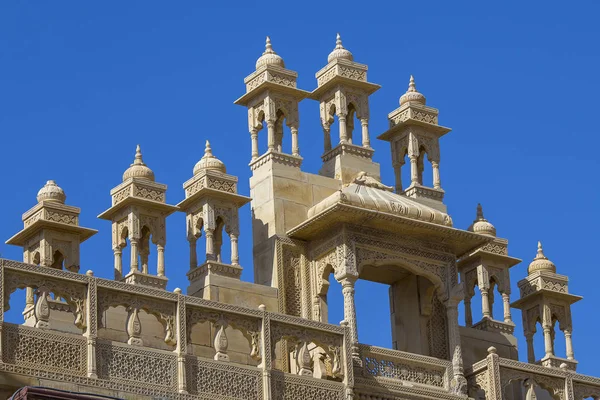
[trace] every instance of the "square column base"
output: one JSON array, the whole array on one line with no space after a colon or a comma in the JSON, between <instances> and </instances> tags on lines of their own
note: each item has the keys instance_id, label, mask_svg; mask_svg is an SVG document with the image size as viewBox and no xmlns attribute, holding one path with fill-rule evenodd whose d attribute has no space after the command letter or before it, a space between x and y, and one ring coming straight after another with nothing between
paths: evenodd
<instances>
[{"instance_id":1,"label":"square column base","mask_svg":"<svg viewBox=\"0 0 600 400\"><path fill-rule=\"evenodd\" d=\"M165 290L167 285L168 280L166 277L162 277L143 273L139 271L131 271L120 281L127 283L136 285L140 285Z\"/></svg>"},{"instance_id":2,"label":"square column base","mask_svg":"<svg viewBox=\"0 0 600 400\"><path fill-rule=\"evenodd\" d=\"M365 172L370 176L376 179L380 180L380 168L379 164L372 161L372 157L374 153L373 149L346 143L342 144L340 143L331 150L322 155L323 165L319 173L319 175L341 180L343 184L347 184L352 183L353 179L361 172Z\"/></svg>"},{"instance_id":3,"label":"square column base","mask_svg":"<svg viewBox=\"0 0 600 400\"><path fill-rule=\"evenodd\" d=\"M515 326L514 323L508 323L487 318L483 318L480 322L478 322L472 326L472 328L484 331L491 332L495 332L508 334L513 335Z\"/></svg>"},{"instance_id":4,"label":"square column base","mask_svg":"<svg viewBox=\"0 0 600 400\"><path fill-rule=\"evenodd\" d=\"M424 205L428 206L444 213L447 213L447 208L443 201L444 196L445 192L441 189L437 189L423 186L419 184L411 184L402 194Z\"/></svg>"},{"instance_id":5,"label":"square column base","mask_svg":"<svg viewBox=\"0 0 600 400\"><path fill-rule=\"evenodd\" d=\"M239 281L240 279L243 268L238 265L227 264L210 260L195 268L190 270L187 274L190 285L187 291L189 295L195 295L203 290L209 283L210 277L215 276L223 277Z\"/></svg>"},{"instance_id":6,"label":"square column base","mask_svg":"<svg viewBox=\"0 0 600 400\"><path fill-rule=\"evenodd\" d=\"M552 355L550 356L546 356L537 362L535 363L544 367L559 368L563 363L566 364L566 370L576 371L577 366L578 362L575 360L570 360L563 358L557 357Z\"/></svg>"}]
</instances>

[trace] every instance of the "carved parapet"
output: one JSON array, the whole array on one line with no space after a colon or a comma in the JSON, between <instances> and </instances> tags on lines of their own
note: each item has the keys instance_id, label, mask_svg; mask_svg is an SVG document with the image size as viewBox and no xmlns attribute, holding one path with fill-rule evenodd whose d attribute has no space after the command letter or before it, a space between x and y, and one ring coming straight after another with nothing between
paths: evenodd
<instances>
[{"instance_id":1,"label":"carved parapet","mask_svg":"<svg viewBox=\"0 0 600 400\"><path fill-rule=\"evenodd\" d=\"M336 77L339 77L353 80L361 82L367 82L367 65L361 64L351 61L341 59L337 59L325 65L326 66L316 73L317 83L318 87L321 87Z\"/></svg>"},{"instance_id":2,"label":"carved parapet","mask_svg":"<svg viewBox=\"0 0 600 400\"><path fill-rule=\"evenodd\" d=\"M335 147L321 156L324 163L340 155L344 155L348 154L367 159L372 159L374 153L373 149L365 147L347 143L341 143Z\"/></svg>"},{"instance_id":3,"label":"carved parapet","mask_svg":"<svg viewBox=\"0 0 600 400\"><path fill-rule=\"evenodd\" d=\"M121 280L124 282L129 284L145 286L165 290L168 280L165 276L159 276L148 274L143 273L139 271L131 271Z\"/></svg>"},{"instance_id":4,"label":"carved parapet","mask_svg":"<svg viewBox=\"0 0 600 400\"><path fill-rule=\"evenodd\" d=\"M191 284L203 279L207 276L212 275L217 275L236 279L240 279L243 268L238 265L227 264L210 260L186 273Z\"/></svg>"},{"instance_id":5,"label":"carved parapet","mask_svg":"<svg viewBox=\"0 0 600 400\"><path fill-rule=\"evenodd\" d=\"M511 323L504 322L491 319L487 318L483 318L481 321L473 325L472 328L484 331L511 334L511 336L514 332L515 324L511 322Z\"/></svg>"},{"instance_id":6,"label":"carved parapet","mask_svg":"<svg viewBox=\"0 0 600 400\"><path fill-rule=\"evenodd\" d=\"M270 151L252 161L249 165L252 171L254 171L267 164L278 164L290 167L296 168L300 168L303 158L299 156L281 153L274 151Z\"/></svg>"}]
</instances>

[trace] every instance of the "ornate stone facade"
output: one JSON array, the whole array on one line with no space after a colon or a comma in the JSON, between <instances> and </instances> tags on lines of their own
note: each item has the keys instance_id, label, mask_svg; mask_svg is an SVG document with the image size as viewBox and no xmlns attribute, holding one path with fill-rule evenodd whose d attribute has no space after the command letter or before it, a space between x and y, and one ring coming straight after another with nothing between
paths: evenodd
<instances>
[{"instance_id":1,"label":"ornate stone facade","mask_svg":"<svg viewBox=\"0 0 600 400\"><path fill-rule=\"evenodd\" d=\"M111 190L112 206L98 217L111 221L115 279L99 279L90 271L79 273L79 244L96 232L79 226L79 209L65 204L65 192L50 180L38 194L38 204L23 215L24 229L6 242L23 248L23 262L0 259L0 390L9 395L22 385L46 386L123 398L158 399L293 399L338 400L460 399L475 398L498 399L549 398L569 400L600 397L600 379L575 373L570 305L581 299L569 293L566 276L556 274L556 266L544 255L541 245L525 279L519 281L520 299L510 304L510 268L522 260L509 256L507 240L496 236L496 228L484 218L481 205L469 229L457 229L444 204L439 171L440 137L451 130L438 125L439 111L427 105L412 76L399 108L388 115L390 129L378 137L389 142L396 175L395 188L382 183L369 136L369 96L380 87L367 81L367 65L357 63L339 36L325 66L316 74L317 88L310 93L297 88L297 73L286 68L283 58L275 52L269 38L253 72L244 81L247 93L235 102L246 107L252 144L250 198L238 194L238 181L214 155L208 140L191 178L184 183L185 198L176 206L166 204L166 186L156 182L154 172L144 163L139 145L133 162L123 175L123 182ZM390 287L391 350L360 343L355 301L358 279L386 284ZM176 211L184 212L190 249L187 293L166 291L165 245L167 216ZM323 167L318 175L302 171L298 137L299 121L298 102L306 98L319 101L324 137ZM239 208L250 201L252 206L255 283L241 282L242 264L238 255ZM529 363L519 362L510 306L522 309ZM344 319L338 326L327 323L331 279L340 282ZM13 292L25 288L24 325L4 320ZM554 324L564 332L568 357L561 359L554 354ZM531 343L539 321L545 340L545 356L537 361ZM404 188L399 176L406 155L411 163L411 184ZM424 156L432 163L433 187L423 186ZM123 273L122 249L131 245L130 273ZM481 294L482 310L475 322L470 298ZM501 317L492 314L495 292L499 293L504 308ZM157 246L156 274L148 268L151 243ZM266 122L268 139L263 153L258 146L258 134ZM339 125L339 142L332 146L330 129L336 118ZM282 148L285 125L291 133L291 152ZM231 241L230 263L220 249L225 239ZM204 234L206 254L197 254L197 243ZM465 306L465 327L458 324L459 307ZM361 126L360 141L352 136L356 118Z\"/></svg>"}]
</instances>

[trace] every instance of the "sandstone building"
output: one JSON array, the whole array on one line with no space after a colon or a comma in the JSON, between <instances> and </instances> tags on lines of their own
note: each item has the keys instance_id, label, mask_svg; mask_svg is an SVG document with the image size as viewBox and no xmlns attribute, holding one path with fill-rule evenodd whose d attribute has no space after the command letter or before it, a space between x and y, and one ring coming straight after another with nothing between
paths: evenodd
<instances>
[{"instance_id":1,"label":"sandstone building","mask_svg":"<svg viewBox=\"0 0 600 400\"><path fill-rule=\"evenodd\" d=\"M568 291L568 280L546 256L540 243L525 277L518 283L520 293L511 295L510 268L522 261L509 255L507 244L478 207L472 225L466 230L456 229L445 205L440 170L440 137L451 131L438 123L438 112L417 89L413 76L397 108L388 114L389 129L376 137L389 142L395 175L394 186L382 184L371 144L369 96L380 88L367 80L367 66L356 61L339 36L325 66L316 73L317 87L311 93L297 88L297 75L273 49L269 38L253 72L244 79L246 91L235 103L247 108L250 139L252 143L250 197L238 194L238 180L216 156L208 141L203 155L184 184L185 196L177 205L166 204L166 185L157 182L138 145L133 162L111 193L111 206L97 217L111 222L114 279L100 279L79 263L79 246L97 232L79 225L79 208L67 204L65 192L51 179L38 193L37 204L23 215L24 228L6 242L23 248L23 261L0 260L0 389L8 396L22 386L38 386L129 399L335 399L386 400L413 399L518 399L549 398L568 400L600 397L600 378L578 374L572 339L571 305L582 298ZM357 329L354 290L358 278L390 285L392 350L361 343ZM170 267L165 262L167 217L176 212L185 213L189 254L188 289L166 291ZM322 167L317 175L303 171L300 151L298 102L307 99L318 101L323 132ZM251 203L254 283L241 282L239 207ZM344 304L344 320L338 325L327 324L330 279L340 282ZM12 293L24 289L23 324L3 323ZM511 308L521 309L528 362L519 362ZM545 353L534 354L533 336L543 335ZM555 356L554 342L565 341L566 359ZM424 185L425 162L431 163L432 187ZM503 315L493 315L494 300L503 303ZM472 310L471 298L481 297L481 310ZM402 182L402 168L410 169L410 182ZM260 149L258 135L266 135L268 147ZM464 307L465 325L459 324L458 307ZM223 258L226 241L232 254ZM28 390L43 397L44 390Z\"/></svg>"}]
</instances>

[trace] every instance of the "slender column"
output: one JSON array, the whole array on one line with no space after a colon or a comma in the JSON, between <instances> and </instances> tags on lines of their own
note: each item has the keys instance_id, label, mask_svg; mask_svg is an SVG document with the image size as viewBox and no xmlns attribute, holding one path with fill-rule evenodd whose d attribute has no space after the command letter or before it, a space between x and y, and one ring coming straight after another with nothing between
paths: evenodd
<instances>
[{"instance_id":1,"label":"slender column","mask_svg":"<svg viewBox=\"0 0 600 400\"><path fill-rule=\"evenodd\" d=\"M364 118L362 120L361 118L362 136L362 146L366 148L370 148L370 142L368 126L368 119Z\"/></svg>"},{"instance_id":2,"label":"slender column","mask_svg":"<svg viewBox=\"0 0 600 400\"><path fill-rule=\"evenodd\" d=\"M354 288L356 277L347 276L340 281L342 285L342 290L344 301L344 320L348 322L351 336L353 358L359 358L358 345L358 338L355 303L354 298L355 290Z\"/></svg>"},{"instance_id":3,"label":"slender column","mask_svg":"<svg viewBox=\"0 0 600 400\"><path fill-rule=\"evenodd\" d=\"M465 311L465 323L466 327L470 327L473 325L472 314L471 301L471 297L465 297L464 301Z\"/></svg>"},{"instance_id":4,"label":"slender column","mask_svg":"<svg viewBox=\"0 0 600 400\"><path fill-rule=\"evenodd\" d=\"M330 126L331 125L323 125L324 139L324 152L326 152L330 151L332 147L331 143Z\"/></svg>"},{"instance_id":5,"label":"slender column","mask_svg":"<svg viewBox=\"0 0 600 400\"><path fill-rule=\"evenodd\" d=\"M254 160L259 157L257 156L259 155L258 150L258 132L255 128L250 131L251 135L252 147L252 160Z\"/></svg>"},{"instance_id":6,"label":"slender column","mask_svg":"<svg viewBox=\"0 0 600 400\"><path fill-rule=\"evenodd\" d=\"M553 346L552 339L551 326L544 325L543 329L544 335L544 341L546 357L552 356L553 354Z\"/></svg>"},{"instance_id":7,"label":"slender column","mask_svg":"<svg viewBox=\"0 0 600 400\"><path fill-rule=\"evenodd\" d=\"M570 330L564 330L564 331L566 346L566 355L568 360L574 360L574 354L572 342L572 334Z\"/></svg>"},{"instance_id":8,"label":"slender column","mask_svg":"<svg viewBox=\"0 0 600 400\"><path fill-rule=\"evenodd\" d=\"M340 143L347 143L348 141L346 118L346 116L344 115L339 115L338 118L339 125L339 129Z\"/></svg>"},{"instance_id":9,"label":"slender column","mask_svg":"<svg viewBox=\"0 0 600 400\"><path fill-rule=\"evenodd\" d=\"M148 245L149 247L149 243L145 243L141 250L140 251L141 264L142 268L142 273L147 274L148 272L148 262L149 250Z\"/></svg>"},{"instance_id":10,"label":"slender column","mask_svg":"<svg viewBox=\"0 0 600 400\"><path fill-rule=\"evenodd\" d=\"M113 249L114 253L114 272L115 280L120 280L122 277L122 248L119 246Z\"/></svg>"},{"instance_id":11,"label":"slender column","mask_svg":"<svg viewBox=\"0 0 600 400\"><path fill-rule=\"evenodd\" d=\"M239 263L238 242L238 237L235 233L230 235L231 245L231 261L232 265L238 265Z\"/></svg>"},{"instance_id":12,"label":"slender column","mask_svg":"<svg viewBox=\"0 0 600 400\"><path fill-rule=\"evenodd\" d=\"M130 272L133 272L138 271L138 241L134 239L130 239L131 247L131 257L130 268Z\"/></svg>"},{"instance_id":13,"label":"slender column","mask_svg":"<svg viewBox=\"0 0 600 400\"><path fill-rule=\"evenodd\" d=\"M88 282L86 308L86 331L85 335L87 339L87 376L90 378L97 378L96 353L97 331L98 320L97 309L97 290L96 281L93 277L93 272L90 270L85 273L88 277Z\"/></svg>"},{"instance_id":14,"label":"slender column","mask_svg":"<svg viewBox=\"0 0 600 400\"><path fill-rule=\"evenodd\" d=\"M206 259L209 260L215 260L214 249L214 229L205 229L206 235Z\"/></svg>"},{"instance_id":15,"label":"slender column","mask_svg":"<svg viewBox=\"0 0 600 400\"><path fill-rule=\"evenodd\" d=\"M273 121L267 121L268 135L268 150L270 151L274 151L275 149L275 122Z\"/></svg>"},{"instance_id":16,"label":"slender column","mask_svg":"<svg viewBox=\"0 0 600 400\"><path fill-rule=\"evenodd\" d=\"M441 185L439 169L439 163L435 161L432 161L433 179L433 185L435 189L441 189Z\"/></svg>"},{"instance_id":17,"label":"slender column","mask_svg":"<svg viewBox=\"0 0 600 400\"><path fill-rule=\"evenodd\" d=\"M502 293L503 304L504 312L504 322L507 323L512 323L512 318L510 308L510 295L507 293Z\"/></svg>"},{"instance_id":18,"label":"slender column","mask_svg":"<svg viewBox=\"0 0 600 400\"><path fill-rule=\"evenodd\" d=\"M488 348L488 355L486 359L487 363L488 383L486 391L485 398L489 400L504 400L503 391L503 387L501 383L500 369L499 358L496 348L492 346L493 347Z\"/></svg>"},{"instance_id":19,"label":"slender column","mask_svg":"<svg viewBox=\"0 0 600 400\"><path fill-rule=\"evenodd\" d=\"M270 317L266 310L266 306L262 304L259 305L259 309L262 313L261 334L261 362L259 366L262 370L263 392L263 400L271 400L271 379L272 359L272 355L270 325Z\"/></svg>"},{"instance_id":20,"label":"slender column","mask_svg":"<svg viewBox=\"0 0 600 400\"><path fill-rule=\"evenodd\" d=\"M187 394L186 367L185 358L187 351L187 338L186 334L187 330L186 325L186 310L185 297L181 295L181 289L177 288L173 291L177 296L176 332L177 336L177 343L175 351L177 355L177 367L178 393Z\"/></svg>"},{"instance_id":21,"label":"slender column","mask_svg":"<svg viewBox=\"0 0 600 400\"><path fill-rule=\"evenodd\" d=\"M409 157L411 165L411 185L417 185L418 183L418 171L417 160L417 156L413 155L409 156Z\"/></svg>"},{"instance_id":22,"label":"slender column","mask_svg":"<svg viewBox=\"0 0 600 400\"><path fill-rule=\"evenodd\" d=\"M165 276L164 254L164 247L162 244L158 244L157 247L157 275L161 277Z\"/></svg>"},{"instance_id":23,"label":"slender column","mask_svg":"<svg viewBox=\"0 0 600 400\"><path fill-rule=\"evenodd\" d=\"M535 357L534 344L533 340L534 334L532 333L527 333L525 334L527 346L528 363L535 363Z\"/></svg>"},{"instance_id":24,"label":"slender column","mask_svg":"<svg viewBox=\"0 0 600 400\"><path fill-rule=\"evenodd\" d=\"M300 156L299 150L298 139L298 128L293 126L291 127L292 141L292 155L296 156Z\"/></svg>"},{"instance_id":25,"label":"slender column","mask_svg":"<svg viewBox=\"0 0 600 400\"><path fill-rule=\"evenodd\" d=\"M482 298L482 313L484 318L491 318L491 314L489 300L488 289L480 289Z\"/></svg>"},{"instance_id":26,"label":"slender column","mask_svg":"<svg viewBox=\"0 0 600 400\"><path fill-rule=\"evenodd\" d=\"M394 167L395 183L395 190L397 194L398 194L402 193L402 183L401 170L402 164L398 163L399 164L394 164L393 169Z\"/></svg>"},{"instance_id":27,"label":"slender column","mask_svg":"<svg viewBox=\"0 0 600 400\"><path fill-rule=\"evenodd\" d=\"M32 287L27 287L26 290L26 308L24 309L28 310L34 306L34 291Z\"/></svg>"},{"instance_id":28,"label":"slender column","mask_svg":"<svg viewBox=\"0 0 600 400\"><path fill-rule=\"evenodd\" d=\"M197 251L196 246L197 242L197 238L193 237L194 238L188 239L189 243L190 253L190 269L194 269L198 266L197 255Z\"/></svg>"},{"instance_id":29,"label":"slender column","mask_svg":"<svg viewBox=\"0 0 600 400\"><path fill-rule=\"evenodd\" d=\"M449 344L451 353L453 370L453 391L457 394L466 393L466 380L464 376L461 341L458 320L458 310L456 301L446 301L447 322L449 337Z\"/></svg>"}]
</instances>

